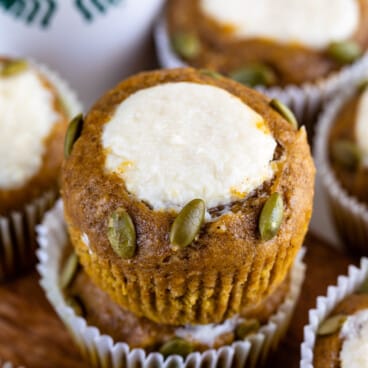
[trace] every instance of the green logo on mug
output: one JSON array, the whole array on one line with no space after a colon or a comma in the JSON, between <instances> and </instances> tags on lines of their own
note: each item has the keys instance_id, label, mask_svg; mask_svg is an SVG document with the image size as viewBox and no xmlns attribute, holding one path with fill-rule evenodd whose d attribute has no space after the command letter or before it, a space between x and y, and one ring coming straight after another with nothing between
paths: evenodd
<instances>
[{"instance_id":1,"label":"green logo on mug","mask_svg":"<svg viewBox=\"0 0 368 368\"><path fill-rule=\"evenodd\" d=\"M43 28L47 28L51 23L57 11L58 7L57 0L0 0L0 7L14 17L23 21L27 24L38 24ZM96 15L100 13L104 15L110 6L119 4L122 0L74 0L73 2L76 10L80 13L83 19L89 22L94 21Z\"/></svg>"}]
</instances>

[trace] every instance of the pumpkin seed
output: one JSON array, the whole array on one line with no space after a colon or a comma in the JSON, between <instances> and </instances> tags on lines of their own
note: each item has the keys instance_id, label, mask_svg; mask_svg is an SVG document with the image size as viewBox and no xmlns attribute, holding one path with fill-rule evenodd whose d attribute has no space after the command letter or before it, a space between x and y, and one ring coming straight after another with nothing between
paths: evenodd
<instances>
[{"instance_id":1,"label":"pumpkin seed","mask_svg":"<svg viewBox=\"0 0 368 368\"><path fill-rule=\"evenodd\" d=\"M64 155L66 159L70 156L74 144L80 136L83 128L83 122L84 124L83 116L84 115L80 114L75 117L72 120L69 124L65 137L64 142Z\"/></svg>"},{"instance_id":2,"label":"pumpkin seed","mask_svg":"<svg viewBox=\"0 0 368 368\"><path fill-rule=\"evenodd\" d=\"M366 278L358 290L358 293L364 294L368 294L368 278Z\"/></svg>"},{"instance_id":3,"label":"pumpkin seed","mask_svg":"<svg viewBox=\"0 0 368 368\"><path fill-rule=\"evenodd\" d=\"M273 238L277 233L281 225L283 218L283 201L282 197L279 193L275 192L268 199L262 209L259 220L259 229L262 241L267 241Z\"/></svg>"},{"instance_id":4,"label":"pumpkin seed","mask_svg":"<svg viewBox=\"0 0 368 368\"><path fill-rule=\"evenodd\" d=\"M360 82L357 86L357 90L359 93L363 93L366 89L368 85L368 80L364 80Z\"/></svg>"},{"instance_id":5,"label":"pumpkin seed","mask_svg":"<svg viewBox=\"0 0 368 368\"><path fill-rule=\"evenodd\" d=\"M28 67L28 62L25 60L18 59L20 60L14 60L6 62L4 64L0 72L0 75L4 77L9 77L17 75L21 73L27 69Z\"/></svg>"},{"instance_id":6,"label":"pumpkin seed","mask_svg":"<svg viewBox=\"0 0 368 368\"><path fill-rule=\"evenodd\" d=\"M174 34L172 38L172 46L175 52L181 56L187 59L193 59L198 56L201 50L201 46L200 42L198 38L194 33L188 32L179 32Z\"/></svg>"},{"instance_id":7,"label":"pumpkin seed","mask_svg":"<svg viewBox=\"0 0 368 368\"><path fill-rule=\"evenodd\" d=\"M211 77L215 79L219 79L223 77L221 74L215 71L207 69L201 69L200 72L201 74Z\"/></svg>"},{"instance_id":8,"label":"pumpkin seed","mask_svg":"<svg viewBox=\"0 0 368 368\"><path fill-rule=\"evenodd\" d=\"M281 115L296 129L298 129L298 123L296 118L292 111L285 105L280 101L277 99L272 99L269 104L269 105Z\"/></svg>"},{"instance_id":9,"label":"pumpkin seed","mask_svg":"<svg viewBox=\"0 0 368 368\"><path fill-rule=\"evenodd\" d=\"M260 322L256 319L249 319L242 322L236 326L235 332L235 336L237 340L242 340L249 335L258 331L260 327Z\"/></svg>"},{"instance_id":10,"label":"pumpkin seed","mask_svg":"<svg viewBox=\"0 0 368 368\"><path fill-rule=\"evenodd\" d=\"M254 87L259 85L268 86L275 84L276 80L276 76L273 70L269 66L262 64L256 63L254 64L250 64L241 68L235 70L229 73L229 77L234 80L247 86Z\"/></svg>"},{"instance_id":11,"label":"pumpkin seed","mask_svg":"<svg viewBox=\"0 0 368 368\"><path fill-rule=\"evenodd\" d=\"M75 252L72 252L68 257L65 263L61 272L60 279L60 285L61 289L64 289L68 287L76 275L79 263L78 258Z\"/></svg>"},{"instance_id":12,"label":"pumpkin seed","mask_svg":"<svg viewBox=\"0 0 368 368\"><path fill-rule=\"evenodd\" d=\"M107 235L112 248L117 255L124 259L128 259L133 257L135 253L136 247L136 233L134 224L130 216L124 208L119 208L113 212L109 218Z\"/></svg>"},{"instance_id":13,"label":"pumpkin seed","mask_svg":"<svg viewBox=\"0 0 368 368\"><path fill-rule=\"evenodd\" d=\"M185 358L188 355L192 352L194 351L193 346L190 342L180 338L174 338L172 339L167 342L160 348L160 352L164 357L168 357L170 355L179 355Z\"/></svg>"},{"instance_id":14,"label":"pumpkin seed","mask_svg":"<svg viewBox=\"0 0 368 368\"><path fill-rule=\"evenodd\" d=\"M183 248L189 245L194 239L199 232L204 220L205 212L205 202L201 199L194 199L184 206L184 207L176 218L172 225L170 233L170 239L171 245L175 248Z\"/></svg>"},{"instance_id":15,"label":"pumpkin seed","mask_svg":"<svg viewBox=\"0 0 368 368\"><path fill-rule=\"evenodd\" d=\"M350 170L356 169L360 164L362 160L362 153L358 146L353 142L346 140L341 140L333 143L331 148L331 152L333 160L339 165Z\"/></svg>"},{"instance_id":16,"label":"pumpkin seed","mask_svg":"<svg viewBox=\"0 0 368 368\"><path fill-rule=\"evenodd\" d=\"M327 50L327 54L336 61L342 64L348 64L353 62L359 58L362 54L362 50L360 46L356 43L352 41L342 41L340 42L333 42L328 46Z\"/></svg>"},{"instance_id":17,"label":"pumpkin seed","mask_svg":"<svg viewBox=\"0 0 368 368\"><path fill-rule=\"evenodd\" d=\"M70 306L74 311L77 316L82 316L86 313L84 313L84 308L79 298L78 297L68 296L66 299L66 304Z\"/></svg>"},{"instance_id":18,"label":"pumpkin seed","mask_svg":"<svg viewBox=\"0 0 368 368\"><path fill-rule=\"evenodd\" d=\"M317 335L322 336L324 336L332 334L340 330L340 329L346 320L347 318L345 315L339 314L329 318L321 323L317 331Z\"/></svg>"}]
</instances>

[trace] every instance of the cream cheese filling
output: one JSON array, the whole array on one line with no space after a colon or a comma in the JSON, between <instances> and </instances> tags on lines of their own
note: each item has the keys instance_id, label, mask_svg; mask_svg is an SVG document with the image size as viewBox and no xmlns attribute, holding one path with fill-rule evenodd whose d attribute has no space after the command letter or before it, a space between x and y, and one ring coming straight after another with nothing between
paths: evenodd
<instances>
[{"instance_id":1,"label":"cream cheese filling","mask_svg":"<svg viewBox=\"0 0 368 368\"><path fill-rule=\"evenodd\" d=\"M363 165L368 168L368 88L363 93L360 99L358 106L356 121L355 126L355 131L356 141L363 155Z\"/></svg>"},{"instance_id":2,"label":"cream cheese filling","mask_svg":"<svg viewBox=\"0 0 368 368\"><path fill-rule=\"evenodd\" d=\"M343 326L340 334L343 341L342 351L340 352L341 368L364 368L368 367L368 310L363 310L353 315L348 317Z\"/></svg>"},{"instance_id":3,"label":"cream cheese filling","mask_svg":"<svg viewBox=\"0 0 368 368\"><path fill-rule=\"evenodd\" d=\"M30 69L19 74L9 77L0 77L0 189L6 190L19 188L28 180L40 170L45 149L45 142L59 116L54 110L52 93L44 86L36 73Z\"/></svg>"},{"instance_id":4,"label":"cream cheese filling","mask_svg":"<svg viewBox=\"0 0 368 368\"><path fill-rule=\"evenodd\" d=\"M207 345L210 347L214 346L217 339L221 336L227 333L233 332L238 324L244 321L244 319L236 315L230 319L225 320L223 323L218 324L196 325L190 325L176 329L175 335L186 340L193 341Z\"/></svg>"},{"instance_id":5,"label":"cream cheese filling","mask_svg":"<svg viewBox=\"0 0 368 368\"><path fill-rule=\"evenodd\" d=\"M349 39L357 29L359 24L359 5L357 0L335 0L331 1L315 0L226 0L201 0L200 5L203 12L218 22L234 29L234 36L241 39L256 38L264 38L283 43L297 43L316 49L323 49L330 43L334 41L341 41Z\"/></svg>"},{"instance_id":6,"label":"cream cheese filling","mask_svg":"<svg viewBox=\"0 0 368 368\"><path fill-rule=\"evenodd\" d=\"M104 125L102 137L102 144L105 154L105 168L107 172L116 174L125 181L127 190L148 203L155 209L179 209L192 199L199 198L204 199L209 209L242 198L266 181L272 178L274 174L272 162L276 143L262 117L238 98L223 89L213 86L187 82L163 84L141 90L131 95L117 107L110 121Z\"/></svg>"}]
</instances>

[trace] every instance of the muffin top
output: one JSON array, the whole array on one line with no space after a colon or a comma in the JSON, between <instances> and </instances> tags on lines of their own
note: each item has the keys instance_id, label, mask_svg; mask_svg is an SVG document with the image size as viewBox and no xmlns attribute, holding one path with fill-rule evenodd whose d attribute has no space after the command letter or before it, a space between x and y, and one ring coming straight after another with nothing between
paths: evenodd
<instances>
[{"instance_id":1,"label":"muffin top","mask_svg":"<svg viewBox=\"0 0 368 368\"><path fill-rule=\"evenodd\" d=\"M169 0L167 10L167 19L173 48L179 56L187 62L197 67L204 67L219 71L232 77L237 80L253 85L261 84L272 85L300 84L309 81L314 81L325 76L360 57L368 45L368 2L364 0L335 0L333 6L328 2L317 0L294 1L290 0L265 0L256 2L249 0L231 0L226 2L219 0Z\"/></svg>"},{"instance_id":2,"label":"muffin top","mask_svg":"<svg viewBox=\"0 0 368 368\"><path fill-rule=\"evenodd\" d=\"M4 214L11 210L19 209L26 203L38 196L45 190L55 186L57 169L61 167L63 141L62 134L66 127L68 117L62 107L59 97L51 84L32 66L25 61L19 60L0 59L0 134L2 141L0 148L0 213ZM59 143L54 143L55 139Z\"/></svg>"},{"instance_id":3,"label":"muffin top","mask_svg":"<svg viewBox=\"0 0 368 368\"><path fill-rule=\"evenodd\" d=\"M320 326L317 335L314 352L314 368L328 367L335 368L362 368L368 366L368 357L366 353L368 348L368 293L354 293L346 298L337 305L330 315Z\"/></svg>"},{"instance_id":4,"label":"muffin top","mask_svg":"<svg viewBox=\"0 0 368 368\"><path fill-rule=\"evenodd\" d=\"M368 89L363 86L345 104L338 113L332 126L329 138L329 151L330 161L334 172L342 185L349 194L355 197L361 202L368 203L368 194L366 189L368 184L368 122L366 118L368 111Z\"/></svg>"},{"instance_id":5,"label":"muffin top","mask_svg":"<svg viewBox=\"0 0 368 368\"><path fill-rule=\"evenodd\" d=\"M208 293L207 299L228 298L222 296L221 289L230 290L232 281L241 284L248 273L255 272L263 281L249 281L243 306L253 304L272 292L284 279L304 237L311 213L314 177L314 169L304 128L296 129L279 111L292 120L289 112L278 102L271 103L266 97L235 82L212 73L187 68L142 73L128 79L102 97L85 117L83 128L63 166L62 186L65 214L73 244L88 275L119 304L135 313L162 323L174 324L219 322L238 312L242 301L243 288L239 288L234 307L226 302L206 301L206 310L196 312L195 307L180 315L168 312L168 307L175 304L177 308L194 303L200 293ZM146 311L153 306L163 309L153 315ZM285 249L279 263L274 261L280 249ZM202 285L195 284L202 273Z\"/></svg>"}]
</instances>

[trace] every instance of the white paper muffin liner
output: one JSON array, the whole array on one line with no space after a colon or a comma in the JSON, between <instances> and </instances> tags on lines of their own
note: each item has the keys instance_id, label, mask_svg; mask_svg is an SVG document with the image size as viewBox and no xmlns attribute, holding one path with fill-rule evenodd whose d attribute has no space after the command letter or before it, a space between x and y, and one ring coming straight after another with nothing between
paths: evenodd
<instances>
[{"instance_id":1,"label":"white paper muffin liner","mask_svg":"<svg viewBox=\"0 0 368 368\"><path fill-rule=\"evenodd\" d=\"M347 276L339 276L337 280L337 285L328 287L326 296L321 296L317 298L315 309L309 310L309 322L304 328L304 340L301 346L301 355L300 368L313 368L313 354L316 337L316 332L320 324L344 298L350 295L354 292L359 289L362 284L368 277L368 258L362 258L360 264L360 268L351 265L349 267Z\"/></svg>"},{"instance_id":2,"label":"white paper muffin liner","mask_svg":"<svg viewBox=\"0 0 368 368\"><path fill-rule=\"evenodd\" d=\"M59 287L60 264L64 247L69 241L63 216L63 207L60 199L53 209L46 214L43 223L37 227L38 239L40 246L38 253L39 263L37 267L41 277L40 283L46 293L48 299L72 335L82 354L91 366L106 368L121 368L146 367L144 368L171 367L187 368L212 367L226 368L231 367L254 367L263 364L270 352L274 350L286 332L295 306L299 296L305 273L305 266L302 260L304 251L299 254L291 271L291 279L289 292L284 302L270 319L267 325L262 326L257 334L250 336L243 341L238 341L229 346L222 347L216 350L210 349L202 353L196 352L191 354L184 359L178 356L171 356L166 359L159 353L147 353L141 349L130 349L128 345L121 342L115 344L111 337L101 334L98 328L89 326L84 318L77 316L72 308L65 303L62 291Z\"/></svg>"},{"instance_id":3,"label":"white paper muffin liner","mask_svg":"<svg viewBox=\"0 0 368 368\"><path fill-rule=\"evenodd\" d=\"M347 193L336 177L329 161L328 140L330 132L337 115L342 107L352 96L356 87L352 87L351 89L340 95L330 102L326 107L320 118L316 128L315 147L315 158L317 169L317 173L322 183L323 188L326 193L330 209L335 225L337 232L347 247L356 253L368 255L368 208L366 204L358 202L358 200Z\"/></svg>"},{"instance_id":4,"label":"white paper muffin liner","mask_svg":"<svg viewBox=\"0 0 368 368\"><path fill-rule=\"evenodd\" d=\"M43 215L54 203L57 197L57 190L50 190L38 198L25 205L25 209L18 211L13 211L9 215L0 216L0 282L13 277L34 265L36 260L35 251L37 247L35 231L35 226L41 222ZM47 67L31 60L30 62L33 67L41 72L53 85L57 90L71 118L82 111L82 107L76 95L59 75L52 71Z\"/></svg>"},{"instance_id":5,"label":"white paper muffin liner","mask_svg":"<svg viewBox=\"0 0 368 368\"><path fill-rule=\"evenodd\" d=\"M25 368L25 366L16 366L14 365L10 362L4 362L0 361L0 363L1 365L2 363L1 368Z\"/></svg>"},{"instance_id":6,"label":"white paper muffin liner","mask_svg":"<svg viewBox=\"0 0 368 368\"><path fill-rule=\"evenodd\" d=\"M347 88L361 79L363 75L368 73L368 51L357 62L347 66L325 78L299 86L291 85L284 87L270 87L268 88L260 86L255 88L270 97L279 99L293 110L300 125L306 125L307 129L311 132L317 115L324 103L334 96L338 92ZM164 15L162 15L156 24L154 34L157 56L161 67L166 68L175 68L188 66L185 61L181 60L173 50L171 46Z\"/></svg>"}]
</instances>

